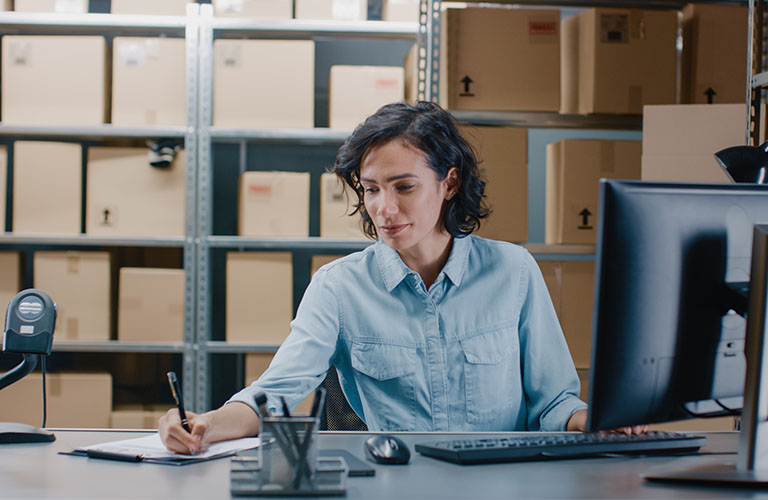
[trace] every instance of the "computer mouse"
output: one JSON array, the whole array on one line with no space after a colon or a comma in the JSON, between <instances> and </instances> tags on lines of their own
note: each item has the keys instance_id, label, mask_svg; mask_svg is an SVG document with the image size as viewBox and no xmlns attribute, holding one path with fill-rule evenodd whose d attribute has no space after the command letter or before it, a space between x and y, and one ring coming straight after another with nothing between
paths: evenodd
<instances>
[{"instance_id":1,"label":"computer mouse","mask_svg":"<svg viewBox=\"0 0 768 500\"><path fill-rule=\"evenodd\" d=\"M395 465L408 464L410 457L410 451L406 444L400 439L391 435L382 434L372 436L365 441L365 452L368 457L379 464Z\"/></svg>"}]
</instances>

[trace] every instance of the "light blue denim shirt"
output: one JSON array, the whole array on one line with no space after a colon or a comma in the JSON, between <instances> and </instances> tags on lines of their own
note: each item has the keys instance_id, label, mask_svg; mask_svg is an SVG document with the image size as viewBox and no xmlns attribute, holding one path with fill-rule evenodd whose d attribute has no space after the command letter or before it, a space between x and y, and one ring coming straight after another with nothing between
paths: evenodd
<instances>
[{"instance_id":1,"label":"light blue denim shirt","mask_svg":"<svg viewBox=\"0 0 768 500\"><path fill-rule=\"evenodd\" d=\"M306 291L288 335L267 371L258 380L229 399L254 406L254 394L262 389L268 396L270 411L279 413L278 396L284 396L291 407L296 406L322 382L329 366L335 363L343 390L351 406L371 430L392 431L563 431L572 413L587 406L578 399L579 380L539 268L531 255L520 246L473 236L454 239L449 259L429 291L418 274L405 265L397 253L381 241L367 248L326 265L316 273Z\"/></svg>"}]
</instances>

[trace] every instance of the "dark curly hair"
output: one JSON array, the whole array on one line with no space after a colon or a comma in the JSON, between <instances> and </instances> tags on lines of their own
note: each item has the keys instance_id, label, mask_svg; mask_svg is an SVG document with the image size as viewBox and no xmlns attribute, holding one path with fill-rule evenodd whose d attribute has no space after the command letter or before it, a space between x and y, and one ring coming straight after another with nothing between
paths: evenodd
<instances>
[{"instance_id":1,"label":"dark curly hair","mask_svg":"<svg viewBox=\"0 0 768 500\"><path fill-rule=\"evenodd\" d=\"M383 106L355 129L339 150L332 171L357 193L357 203L351 215L360 213L365 234L374 239L378 237L377 231L364 205L364 190L360 182L361 163L365 154L372 149L395 140L401 141L423 152L427 157L429 167L435 171L439 180L445 179L451 166L458 169L458 192L446 202L443 218L443 224L447 232L455 237L465 237L481 226L479 221L490 214L484 200L485 181L481 179L476 157L471 147L458 131L453 116L435 103L419 102L414 105L401 102Z\"/></svg>"}]
</instances>

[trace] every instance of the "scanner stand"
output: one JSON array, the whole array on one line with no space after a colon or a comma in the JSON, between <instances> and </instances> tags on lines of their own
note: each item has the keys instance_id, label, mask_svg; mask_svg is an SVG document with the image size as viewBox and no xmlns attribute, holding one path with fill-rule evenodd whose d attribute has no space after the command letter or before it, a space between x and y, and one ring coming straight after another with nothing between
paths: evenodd
<instances>
[{"instance_id":1,"label":"scanner stand","mask_svg":"<svg viewBox=\"0 0 768 500\"><path fill-rule=\"evenodd\" d=\"M26 424L18 423L0 422L0 444L46 442L51 442L55 440L54 434L43 429ZM24 354L22 362L14 368L0 376L0 389L6 387L22 378L34 370L37 365L39 355L35 354Z\"/></svg>"}]
</instances>

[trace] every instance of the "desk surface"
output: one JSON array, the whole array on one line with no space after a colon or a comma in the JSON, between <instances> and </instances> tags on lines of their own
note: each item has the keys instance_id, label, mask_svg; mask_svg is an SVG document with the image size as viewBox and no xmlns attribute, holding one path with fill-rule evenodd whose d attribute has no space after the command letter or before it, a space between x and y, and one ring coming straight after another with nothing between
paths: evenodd
<instances>
[{"instance_id":1,"label":"desk surface","mask_svg":"<svg viewBox=\"0 0 768 500\"><path fill-rule=\"evenodd\" d=\"M463 466L431 459L414 452L408 466L376 466L376 476L349 478L347 484L347 498L386 499L529 499L576 498L581 499L740 498L768 497L768 491L669 485L646 482L641 474L715 463L735 463L736 433L708 433L707 455L677 457L603 458L472 466ZM78 446L144 435L137 432L54 430L58 440L49 444L20 444L0 446L0 498L45 499L202 499L229 498L229 458L179 467L152 464L115 462L60 455L58 451L70 451ZM319 448L345 448L362 458L364 441L370 433L321 433L318 442ZM413 448L413 444L440 439L438 434L402 434L402 438Z\"/></svg>"}]
</instances>

